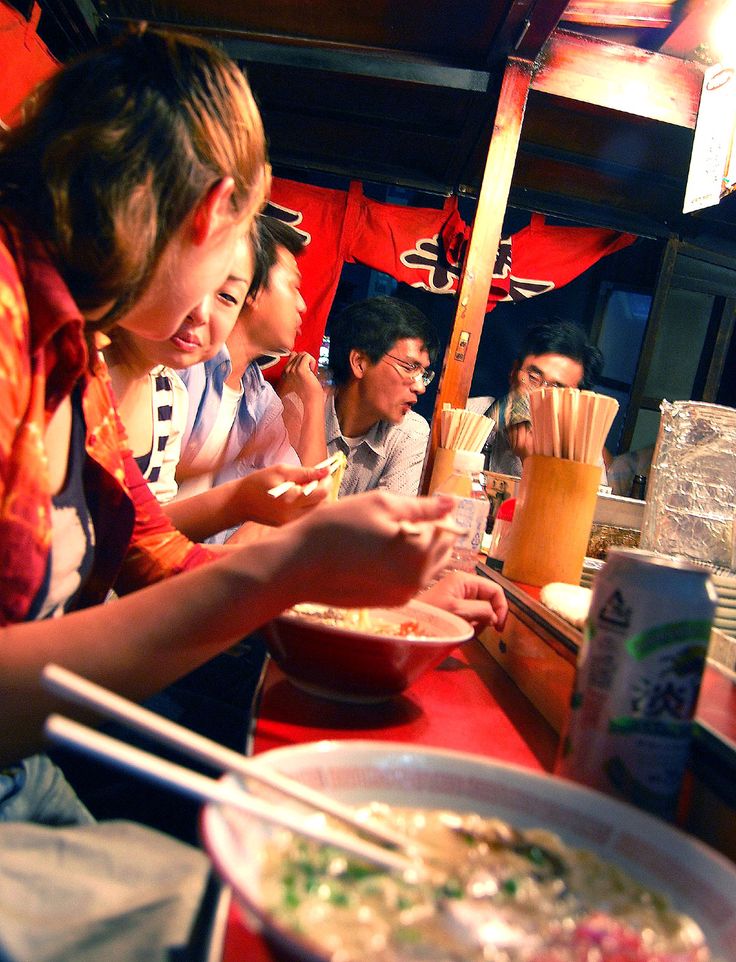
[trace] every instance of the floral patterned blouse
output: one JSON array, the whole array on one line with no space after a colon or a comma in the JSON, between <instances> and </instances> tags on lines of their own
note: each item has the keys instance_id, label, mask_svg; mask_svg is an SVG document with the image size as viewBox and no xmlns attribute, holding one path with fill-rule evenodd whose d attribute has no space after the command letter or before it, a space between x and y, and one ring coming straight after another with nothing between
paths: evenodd
<instances>
[{"instance_id":1,"label":"floral patterned blouse","mask_svg":"<svg viewBox=\"0 0 736 962\"><path fill-rule=\"evenodd\" d=\"M46 574L51 542L51 500L44 436L48 422L61 401L80 383L86 431L85 491L95 530L95 557L92 570L79 599L79 608L102 602L112 586L121 594L210 560L211 554L175 530L150 492L130 452L114 403L107 371L96 351L89 353L81 313L40 241L10 225L0 223L0 625L25 621Z\"/></svg>"}]
</instances>

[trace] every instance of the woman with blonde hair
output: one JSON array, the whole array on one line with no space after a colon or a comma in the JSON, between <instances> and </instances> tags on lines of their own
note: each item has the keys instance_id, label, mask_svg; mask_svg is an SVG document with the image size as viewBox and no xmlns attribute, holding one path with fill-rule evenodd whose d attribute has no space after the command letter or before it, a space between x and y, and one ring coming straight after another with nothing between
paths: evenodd
<instances>
[{"instance_id":1,"label":"woman with blonde hair","mask_svg":"<svg viewBox=\"0 0 736 962\"><path fill-rule=\"evenodd\" d=\"M435 534L432 523L450 507L439 499L353 498L285 526L257 546L215 557L174 530L150 493L127 447L95 336L115 325L163 342L229 274L237 242L267 197L268 179L262 123L243 73L221 51L192 38L140 29L60 70L33 99L20 126L0 134L0 686L4 719L0 741L0 958L15 960L163 959L186 940L207 874L202 853L129 823L95 823L41 749L43 720L58 703L40 687L39 672L52 660L131 697L144 698L228 646L290 604L304 599L350 605L403 602L425 583L446 559L452 536ZM123 598L100 605L112 586ZM458 590L449 606L465 603ZM304 482L322 474L305 470Z\"/></svg>"}]
</instances>

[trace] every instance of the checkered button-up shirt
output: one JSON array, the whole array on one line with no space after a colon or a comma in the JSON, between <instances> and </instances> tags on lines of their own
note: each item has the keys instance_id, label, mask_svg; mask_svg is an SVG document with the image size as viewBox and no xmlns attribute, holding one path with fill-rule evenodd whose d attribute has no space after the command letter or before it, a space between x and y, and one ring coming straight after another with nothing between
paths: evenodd
<instances>
[{"instance_id":1,"label":"checkered button-up shirt","mask_svg":"<svg viewBox=\"0 0 736 962\"><path fill-rule=\"evenodd\" d=\"M331 393L326 400L325 411L326 440L329 455L341 450L346 456L348 461L339 492L340 497L378 488L385 488L397 493L414 495L418 493L426 450L430 431L428 422L415 412L409 411L401 422L395 425L385 421L379 421L362 437L357 445L350 445L342 434L334 405L334 397Z\"/></svg>"}]
</instances>

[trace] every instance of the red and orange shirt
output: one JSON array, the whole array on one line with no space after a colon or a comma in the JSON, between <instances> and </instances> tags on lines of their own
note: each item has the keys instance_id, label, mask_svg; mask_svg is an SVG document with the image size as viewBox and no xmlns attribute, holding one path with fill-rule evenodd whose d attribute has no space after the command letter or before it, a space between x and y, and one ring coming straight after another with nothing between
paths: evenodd
<instances>
[{"instance_id":1,"label":"red and orange shirt","mask_svg":"<svg viewBox=\"0 0 736 962\"><path fill-rule=\"evenodd\" d=\"M84 607L102 601L113 584L121 594L210 560L211 553L189 541L172 526L148 488L128 448L125 433L114 406L106 368L95 352L90 358L81 313L42 244L14 228L0 225L0 625L25 620L46 575L51 544L51 499L44 436L50 418L61 400L80 383L86 431L85 491L95 530L95 560L78 605Z\"/></svg>"}]
</instances>

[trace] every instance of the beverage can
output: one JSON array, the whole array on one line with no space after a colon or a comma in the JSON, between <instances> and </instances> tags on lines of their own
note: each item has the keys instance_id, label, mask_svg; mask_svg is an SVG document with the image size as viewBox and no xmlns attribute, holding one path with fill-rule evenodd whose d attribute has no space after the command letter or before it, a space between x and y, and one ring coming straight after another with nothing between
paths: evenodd
<instances>
[{"instance_id":1,"label":"beverage can","mask_svg":"<svg viewBox=\"0 0 736 962\"><path fill-rule=\"evenodd\" d=\"M632 548L610 548L606 563L597 576L584 630L571 706L569 729L563 739L556 770L559 774L611 794L670 820L675 816L682 781L688 761L692 728L716 603L716 593L706 567Z\"/></svg>"}]
</instances>

